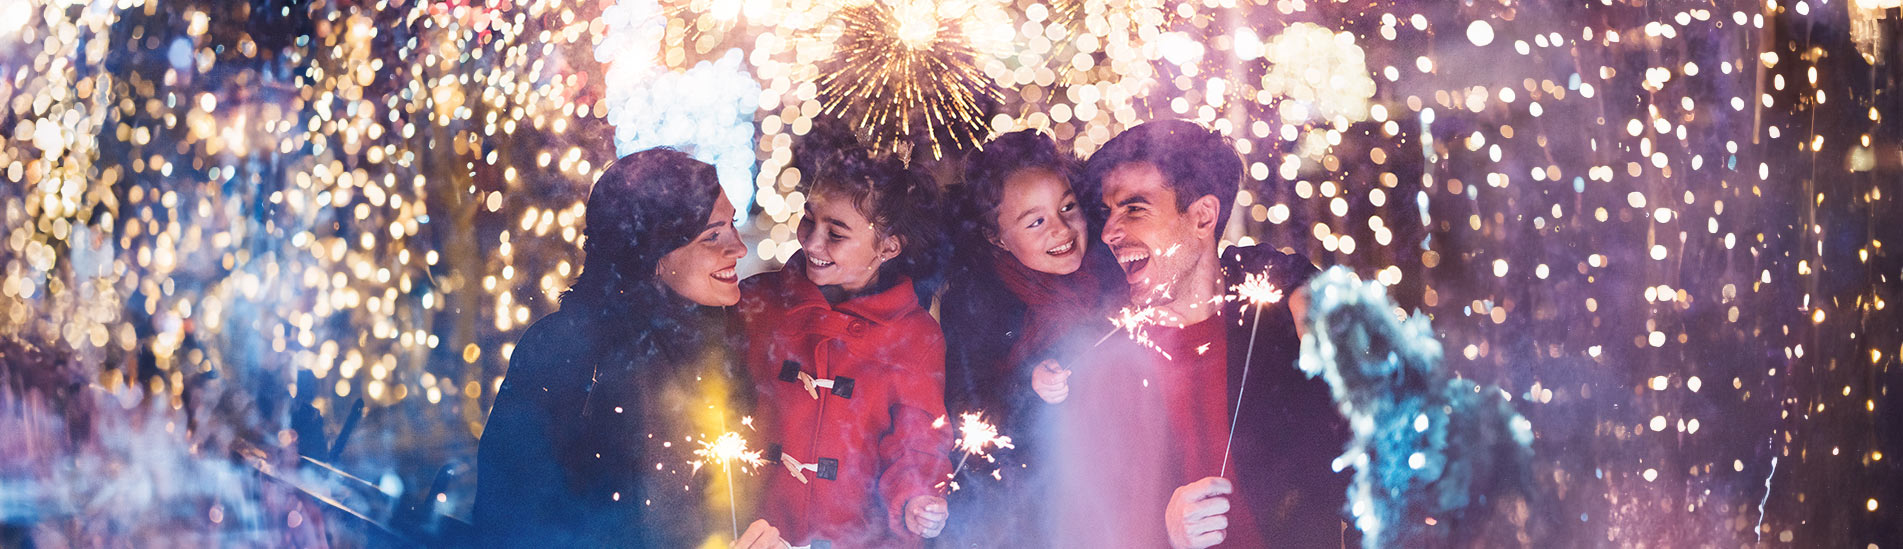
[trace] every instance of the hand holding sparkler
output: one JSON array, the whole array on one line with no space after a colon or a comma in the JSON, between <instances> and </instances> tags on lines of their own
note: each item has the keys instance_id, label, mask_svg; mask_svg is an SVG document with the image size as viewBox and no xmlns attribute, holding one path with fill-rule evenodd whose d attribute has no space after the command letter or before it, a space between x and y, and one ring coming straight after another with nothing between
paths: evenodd
<instances>
[{"instance_id":1,"label":"hand holding sparkler","mask_svg":"<svg viewBox=\"0 0 1903 549\"><path fill-rule=\"evenodd\" d=\"M749 526L745 533L737 538L731 547L735 549L786 549L789 545L781 536L779 530L763 519L755 519Z\"/></svg>"},{"instance_id":2,"label":"hand holding sparkler","mask_svg":"<svg viewBox=\"0 0 1903 549\"><path fill-rule=\"evenodd\" d=\"M1233 484L1227 479L1220 477L1207 477L1176 489L1166 507L1164 519L1167 533L1172 547L1176 549L1202 549L1219 544L1225 540L1228 523L1227 513L1231 505L1226 496L1234 492Z\"/></svg>"},{"instance_id":3,"label":"hand holding sparkler","mask_svg":"<svg viewBox=\"0 0 1903 549\"><path fill-rule=\"evenodd\" d=\"M1069 389L1067 381L1072 372L1053 359L1046 359L1038 364L1032 371L1032 387L1035 393L1044 401L1051 404L1056 404L1064 402L1068 396Z\"/></svg>"},{"instance_id":4,"label":"hand holding sparkler","mask_svg":"<svg viewBox=\"0 0 1903 549\"><path fill-rule=\"evenodd\" d=\"M934 538L942 532L949 516L946 499L936 495L921 495L909 499L905 505L905 524L911 532L925 538Z\"/></svg>"}]
</instances>

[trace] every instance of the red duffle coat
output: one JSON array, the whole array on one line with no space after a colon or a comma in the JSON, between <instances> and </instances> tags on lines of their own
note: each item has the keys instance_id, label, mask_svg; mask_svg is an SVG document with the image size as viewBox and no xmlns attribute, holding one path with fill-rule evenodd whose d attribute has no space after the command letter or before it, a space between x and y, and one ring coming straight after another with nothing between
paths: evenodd
<instances>
[{"instance_id":1,"label":"red duffle coat","mask_svg":"<svg viewBox=\"0 0 1903 549\"><path fill-rule=\"evenodd\" d=\"M804 257L796 254L784 270L752 276L743 283L740 310L748 339L747 364L756 388L756 439L770 461L757 475L763 479L762 515L793 545L847 547L917 547L924 541L905 528L903 512L906 500L940 493L936 485L950 474L951 429L933 424L944 415L944 341L938 324L919 304L909 278L883 291L831 305L803 273Z\"/></svg>"}]
</instances>

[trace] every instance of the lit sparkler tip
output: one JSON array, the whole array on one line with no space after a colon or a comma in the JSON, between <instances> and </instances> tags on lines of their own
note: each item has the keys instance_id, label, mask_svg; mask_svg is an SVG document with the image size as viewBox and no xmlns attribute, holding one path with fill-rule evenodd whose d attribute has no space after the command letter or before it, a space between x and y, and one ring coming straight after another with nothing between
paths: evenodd
<instances>
[{"instance_id":1,"label":"lit sparkler tip","mask_svg":"<svg viewBox=\"0 0 1903 549\"><path fill-rule=\"evenodd\" d=\"M1099 345L1111 335L1120 330L1126 332L1132 341L1161 355L1167 360L1173 359L1169 353L1165 351L1150 338L1147 331L1147 326L1161 322L1166 312L1157 307L1125 308L1121 308L1117 316L1108 318L1115 328L1098 341Z\"/></svg>"},{"instance_id":2,"label":"lit sparkler tip","mask_svg":"<svg viewBox=\"0 0 1903 549\"><path fill-rule=\"evenodd\" d=\"M1012 440L1009 436L1001 436L996 426L984 421L980 412L966 412L961 414L961 424L959 428L961 434L958 444L959 449L969 454L982 456L986 454L989 448L1014 448Z\"/></svg>"},{"instance_id":3,"label":"lit sparkler tip","mask_svg":"<svg viewBox=\"0 0 1903 549\"><path fill-rule=\"evenodd\" d=\"M1284 298L1284 291L1268 281L1267 273L1254 273L1246 276L1241 284L1231 287L1231 291L1239 299L1246 300L1255 305L1267 305L1279 302Z\"/></svg>"},{"instance_id":4,"label":"lit sparkler tip","mask_svg":"<svg viewBox=\"0 0 1903 549\"><path fill-rule=\"evenodd\" d=\"M704 460L716 462L724 466L731 466L738 464L742 471L748 471L752 467L760 466L768 462L762 457L763 451L748 449L747 442L739 433L729 431L710 441L706 440L696 441L703 447L692 452ZM696 473L703 466L702 460L690 461Z\"/></svg>"}]
</instances>

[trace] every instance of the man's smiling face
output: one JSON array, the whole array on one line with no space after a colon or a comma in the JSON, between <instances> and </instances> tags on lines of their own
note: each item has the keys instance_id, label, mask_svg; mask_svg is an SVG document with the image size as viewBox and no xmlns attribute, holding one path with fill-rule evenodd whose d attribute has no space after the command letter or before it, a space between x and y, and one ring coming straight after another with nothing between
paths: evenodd
<instances>
[{"instance_id":1,"label":"man's smiling face","mask_svg":"<svg viewBox=\"0 0 1903 549\"><path fill-rule=\"evenodd\" d=\"M1103 180L1102 199L1108 215L1102 238L1115 254L1130 286L1133 304L1141 306L1160 306L1170 302L1169 291L1176 282L1183 279L1195 265L1198 244L1196 222L1188 212L1179 208L1177 194L1153 164L1138 162L1123 165L1111 171Z\"/></svg>"}]
</instances>

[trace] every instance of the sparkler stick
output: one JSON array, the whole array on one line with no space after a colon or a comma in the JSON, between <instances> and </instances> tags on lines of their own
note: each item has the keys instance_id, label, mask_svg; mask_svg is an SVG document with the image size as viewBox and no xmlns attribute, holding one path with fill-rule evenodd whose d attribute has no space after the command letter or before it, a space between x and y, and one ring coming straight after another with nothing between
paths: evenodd
<instances>
[{"instance_id":1,"label":"sparkler stick","mask_svg":"<svg viewBox=\"0 0 1903 549\"><path fill-rule=\"evenodd\" d=\"M730 526L733 539L738 539L737 514L737 506L734 500L735 499L731 471L731 467L722 467L725 478L729 497L730 519Z\"/></svg>"},{"instance_id":2,"label":"sparkler stick","mask_svg":"<svg viewBox=\"0 0 1903 549\"><path fill-rule=\"evenodd\" d=\"M1279 302L1283 297L1283 291L1267 281L1266 273L1247 275L1242 283L1231 289L1238 298L1247 300L1255 306L1250 331L1250 338L1245 355L1243 374L1238 386L1238 395L1218 476L1225 476L1227 465L1233 444L1234 432L1239 419L1242 400L1259 328L1260 315L1267 306Z\"/></svg>"}]
</instances>

